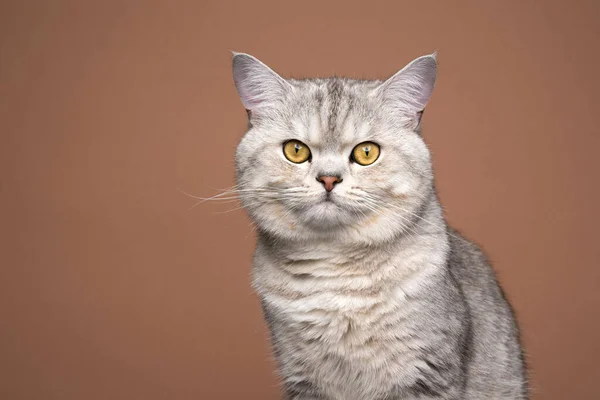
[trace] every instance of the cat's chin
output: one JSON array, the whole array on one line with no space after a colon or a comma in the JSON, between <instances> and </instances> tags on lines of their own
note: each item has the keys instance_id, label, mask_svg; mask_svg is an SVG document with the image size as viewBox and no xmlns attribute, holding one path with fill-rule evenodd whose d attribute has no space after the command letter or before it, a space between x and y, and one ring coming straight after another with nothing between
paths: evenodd
<instances>
[{"instance_id":1,"label":"cat's chin","mask_svg":"<svg viewBox=\"0 0 600 400\"><path fill-rule=\"evenodd\" d=\"M303 210L301 218L303 221L305 226L317 231L329 231L343 228L355 222L356 216L347 209L332 199L325 199L304 210Z\"/></svg>"}]
</instances>

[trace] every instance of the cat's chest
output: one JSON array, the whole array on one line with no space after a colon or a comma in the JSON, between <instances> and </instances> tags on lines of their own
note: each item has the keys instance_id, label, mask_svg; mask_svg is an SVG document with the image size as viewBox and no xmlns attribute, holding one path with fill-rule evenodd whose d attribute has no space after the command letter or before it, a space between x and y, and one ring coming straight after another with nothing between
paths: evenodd
<instances>
[{"instance_id":1,"label":"cat's chest","mask_svg":"<svg viewBox=\"0 0 600 400\"><path fill-rule=\"evenodd\" d=\"M288 294L268 292L263 294L263 301L272 312L273 318L277 319L282 329L306 350L319 354L328 353L339 354L366 359L372 356L380 358L379 352L385 347L384 343L410 336L409 327L402 323L417 312L417 307L411 301L401 287L364 288L353 290L327 290L328 284L318 285L313 282L314 290L308 294L299 292Z\"/></svg>"},{"instance_id":2,"label":"cat's chest","mask_svg":"<svg viewBox=\"0 0 600 400\"><path fill-rule=\"evenodd\" d=\"M296 351L312 359L332 357L362 364L371 368L376 364L390 362L392 357L399 357L408 347L413 336L409 326L403 323L417 312L417 305L412 302L401 285L391 285L383 277L373 274L349 276L321 276L287 277L285 285L276 285L263 291L262 296L264 303L271 311L272 316L279 322L278 336L285 336L291 346L290 351ZM396 352L388 352L389 342L394 342Z\"/></svg>"},{"instance_id":3,"label":"cat's chest","mask_svg":"<svg viewBox=\"0 0 600 400\"><path fill-rule=\"evenodd\" d=\"M272 314L281 322L282 329L288 330L298 341L314 343L317 352L322 352L320 345L324 343L333 351L350 355L354 350L365 353L375 349L374 343L388 340L398 334L398 322L415 311L405 291L408 280L401 283L390 279L391 273L399 269L398 263L388 259L377 260L377 254L352 254L334 258L323 259L309 253L291 263L274 262L255 268L254 283L265 304L272 310ZM377 267L373 268L373 260L377 261Z\"/></svg>"},{"instance_id":4,"label":"cat's chest","mask_svg":"<svg viewBox=\"0 0 600 400\"><path fill-rule=\"evenodd\" d=\"M385 253L350 253L332 257L329 253L325 259L321 253L304 252L292 263L283 263L279 260L257 257L254 272L254 284L264 304L285 376L304 376L313 382L321 382L323 386L338 393L333 398L351 399L346 391L375 390L360 398L369 399L381 390L387 393L391 390L390 383L405 379L408 383L416 370L414 349L422 348L421 336L410 322L418 319L420 294L415 292L421 285L419 274L414 274L409 257L385 257Z\"/></svg>"},{"instance_id":5,"label":"cat's chest","mask_svg":"<svg viewBox=\"0 0 600 400\"><path fill-rule=\"evenodd\" d=\"M355 302L346 295L331 295L322 307L306 308L305 299L292 300L284 305L266 302L278 321L274 333L276 346L281 356L282 365L292 375L305 378L327 391L333 399L373 399L380 398L394 389L392 382L405 379L408 383L414 380L413 376L418 370L414 364L416 359L412 349L419 347L418 338L403 322L412 312L399 306L408 302L401 293L392 293L386 298L373 296L369 299L364 298ZM295 308L302 311L288 312Z\"/></svg>"}]
</instances>

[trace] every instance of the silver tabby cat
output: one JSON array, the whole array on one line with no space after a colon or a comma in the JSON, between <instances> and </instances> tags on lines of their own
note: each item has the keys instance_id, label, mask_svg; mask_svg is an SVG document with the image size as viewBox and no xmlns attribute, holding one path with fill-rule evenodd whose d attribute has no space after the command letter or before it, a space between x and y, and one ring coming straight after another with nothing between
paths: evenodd
<instances>
[{"instance_id":1,"label":"silver tabby cat","mask_svg":"<svg viewBox=\"0 0 600 400\"><path fill-rule=\"evenodd\" d=\"M242 53L233 53L234 82L249 117L249 128L238 147L236 157L238 190L243 204L257 228L258 241L254 259L253 284L261 299L287 399L376 400L411 399L527 399L527 385L517 326L511 309L486 258L478 248L447 225L434 189L431 156L421 136L420 120L435 84L437 65L435 53L417 58L386 81L343 79L284 79L256 58Z\"/></svg>"}]
</instances>

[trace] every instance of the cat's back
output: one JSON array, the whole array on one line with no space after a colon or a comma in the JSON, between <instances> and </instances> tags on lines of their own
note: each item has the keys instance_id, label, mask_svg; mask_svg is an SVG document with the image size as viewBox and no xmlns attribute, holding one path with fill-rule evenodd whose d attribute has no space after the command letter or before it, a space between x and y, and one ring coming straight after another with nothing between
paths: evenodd
<instances>
[{"instance_id":1,"label":"cat's back","mask_svg":"<svg viewBox=\"0 0 600 400\"><path fill-rule=\"evenodd\" d=\"M469 398L476 398L484 394L501 399L527 399L527 391L524 364L519 342L519 334L513 310L500 285L493 269L483 251L475 244L464 237L454 229L449 229L450 243L450 252L448 260L448 266L452 276L461 291L469 310L470 341L468 361L468 378Z\"/></svg>"}]
</instances>

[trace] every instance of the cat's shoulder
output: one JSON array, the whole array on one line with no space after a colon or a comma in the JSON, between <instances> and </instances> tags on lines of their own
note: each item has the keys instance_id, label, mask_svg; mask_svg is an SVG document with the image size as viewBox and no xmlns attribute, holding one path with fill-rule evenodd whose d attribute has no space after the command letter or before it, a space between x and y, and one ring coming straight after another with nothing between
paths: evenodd
<instances>
[{"instance_id":1,"label":"cat's shoulder","mask_svg":"<svg viewBox=\"0 0 600 400\"><path fill-rule=\"evenodd\" d=\"M448 267L456 279L464 286L468 286L480 288L492 288L498 286L496 274L483 247L454 228L448 226L448 232L450 248L448 258Z\"/></svg>"}]
</instances>

